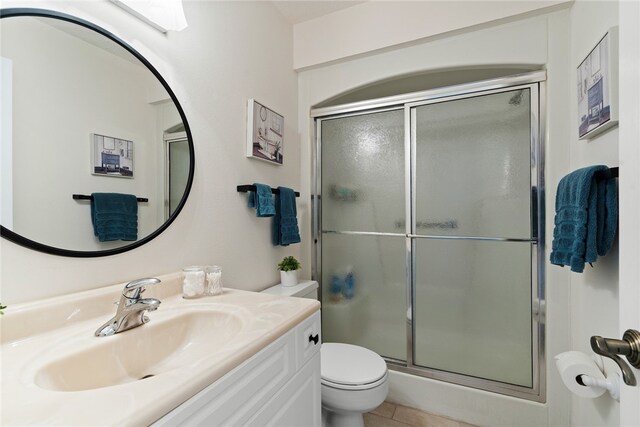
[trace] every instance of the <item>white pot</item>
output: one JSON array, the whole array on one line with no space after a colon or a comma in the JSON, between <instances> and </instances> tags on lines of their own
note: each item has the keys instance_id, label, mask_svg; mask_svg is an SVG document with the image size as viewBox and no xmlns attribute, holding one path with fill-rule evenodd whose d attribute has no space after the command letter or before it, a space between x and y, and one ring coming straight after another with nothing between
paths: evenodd
<instances>
[{"instance_id":1,"label":"white pot","mask_svg":"<svg viewBox=\"0 0 640 427\"><path fill-rule=\"evenodd\" d=\"M300 270L294 270L292 271L280 271L281 279L281 285L285 287L294 286L298 284L298 271Z\"/></svg>"}]
</instances>

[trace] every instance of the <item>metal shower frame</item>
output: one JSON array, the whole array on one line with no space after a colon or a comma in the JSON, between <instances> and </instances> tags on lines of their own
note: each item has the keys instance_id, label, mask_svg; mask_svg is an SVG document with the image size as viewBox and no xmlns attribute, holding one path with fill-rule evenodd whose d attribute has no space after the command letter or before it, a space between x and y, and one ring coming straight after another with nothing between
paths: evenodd
<instances>
[{"instance_id":1,"label":"metal shower frame","mask_svg":"<svg viewBox=\"0 0 640 427\"><path fill-rule=\"evenodd\" d=\"M516 75L389 97L311 110L311 117L315 122L315 146L313 150L312 211L314 247L312 278L322 284L322 238L323 234L367 235L405 238L406 307L411 315L407 317L407 361L385 358L389 369L538 402L546 401L545 317L545 214L544 147L546 128L546 71L536 71ZM532 191L531 218L532 239L423 235L416 234L415 214L416 150L415 108L419 106L503 92L529 88L531 108L531 187ZM414 365L413 359L414 343L413 315L416 290L415 281L415 239L444 239L529 242L533 245L531 265L532 388ZM388 111L404 109L405 196L405 233L364 232L329 230L321 230L322 177L321 150L321 125L324 120ZM318 291L322 301L322 285Z\"/></svg>"}]
</instances>

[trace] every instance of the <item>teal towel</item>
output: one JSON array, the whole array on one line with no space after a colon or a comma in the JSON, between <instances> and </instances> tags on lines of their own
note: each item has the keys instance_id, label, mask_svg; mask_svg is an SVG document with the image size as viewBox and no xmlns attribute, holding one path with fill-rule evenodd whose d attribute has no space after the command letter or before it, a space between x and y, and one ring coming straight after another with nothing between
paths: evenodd
<instances>
[{"instance_id":1,"label":"teal towel","mask_svg":"<svg viewBox=\"0 0 640 427\"><path fill-rule=\"evenodd\" d=\"M91 210L91 215L94 232L100 242L119 240L129 241L133 241L137 240L138 225L138 205L136 196L128 194L112 193L92 193Z\"/></svg>"},{"instance_id":2,"label":"teal towel","mask_svg":"<svg viewBox=\"0 0 640 427\"><path fill-rule=\"evenodd\" d=\"M571 271L583 273L585 262L594 263L598 256L606 255L612 245L616 233L618 218L617 185L615 179L611 177L596 179L596 172L609 170L607 166L600 165L583 168L575 171L564 177L559 183L556 198L556 209L554 233L550 258L552 264L563 266L570 266Z\"/></svg>"},{"instance_id":3,"label":"teal towel","mask_svg":"<svg viewBox=\"0 0 640 427\"><path fill-rule=\"evenodd\" d=\"M296 196L294 190L286 187L278 187L279 192L276 196L276 213L273 224L273 246L288 246L289 244L298 243L301 241L299 233L299 229L297 221Z\"/></svg>"},{"instance_id":4,"label":"teal towel","mask_svg":"<svg viewBox=\"0 0 640 427\"><path fill-rule=\"evenodd\" d=\"M248 192L248 207L252 208L256 208L256 217L272 217L277 213L274 205L272 189L268 185L257 183L253 183L256 188L256 192Z\"/></svg>"}]
</instances>

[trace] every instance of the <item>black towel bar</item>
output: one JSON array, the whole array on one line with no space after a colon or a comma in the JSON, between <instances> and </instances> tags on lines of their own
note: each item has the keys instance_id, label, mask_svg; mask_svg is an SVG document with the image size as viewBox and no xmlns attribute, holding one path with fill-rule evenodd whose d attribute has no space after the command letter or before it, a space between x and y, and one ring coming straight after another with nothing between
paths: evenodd
<instances>
[{"instance_id":1,"label":"black towel bar","mask_svg":"<svg viewBox=\"0 0 640 427\"><path fill-rule=\"evenodd\" d=\"M92 196L88 195L74 194L72 196L73 199L78 200L92 200ZM150 200L147 198L137 198L135 199L139 202L147 203Z\"/></svg>"},{"instance_id":2,"label":"black towel bar","mask_svg":"<svg viewBox=\"0 0 640 427\"><path fill-rule=\"evenodd\" d=\"M599 171L595 173L595 177L598 179L617 178L619 177L619 167L613 167L606 171Z\"/></svg>"},{"instance_id":3,"label":"black towel bar","mask_svg":"<svg viewBox=\"0 0 640 427\"><path fill-rule=\"evenodd\" d=\"M256 190L256 186L254 185L238 185L237 188L237 192L242 192L244 193L252 191L255 192ZM275 194L279 194L279 190L276 188L272 188L272 193ZM300 193L299 192L295 192L295 197L300 197Z\"/></svg>"}]
</instances>

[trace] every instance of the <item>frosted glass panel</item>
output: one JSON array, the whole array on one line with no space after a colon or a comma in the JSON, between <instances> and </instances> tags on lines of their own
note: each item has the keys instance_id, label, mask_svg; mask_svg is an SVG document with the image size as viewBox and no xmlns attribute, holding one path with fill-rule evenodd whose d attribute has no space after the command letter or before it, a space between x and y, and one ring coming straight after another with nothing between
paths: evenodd
<instances>
[{"instance_id":1,"label":"frosted glass panel","mask_svg":"<svg viewBox=\"0 0 640 427\"><path fill-rule=\"evenodd\" d=\"M408 372L493 391L511 389L518 395L538 392L539 379L532 375L545 367L537 362L538 326L532 315L532 297L539 284L532 270L537 264L537 245L532 230L532 175L536 168L532 145L533 112L538 110L532 84L523 89L504 88L502 93L477 92L463 97L423 100L430 104L405 104L406 110L360 113L347 117L318 119L321 149L319 176L321 186L320 263L323 339L327 342L345 342L366 347L389 359L407 362ZM405 203L414 199L411 234L405 235ZM415 150L404 153L405 123ZM416 174L409 189L405 188L405 176ZM411 293L412 313L407 312L407 292ZM405 266L408 242L413 248L409 262ZM353 275L355 286L351 297L348 276ZM411 170L405 170L405 154L410 157ZM407 337L407 325L412 325L412 335Z\"/></svg>"},{"instance_id":2,"label":"frosted glass panel","mask_svg":"<svg viewBox=\"0 0 640 427\"><path fill-rule=\"evenodd\" d=\"M531 243L459 240L416 239L416 297L414 313L415 350L415 363L421 366L530 387L532 383Z\"/></svg>"},{"instance_id":3,"label":"frosted glass panel","mask_svg":"<svg viewBox=\"0 0 640 427\"><path fill-rule=\"evenodd\" d=\"M321 130L322 158L322 226L324 230L386 232L395 232L404 233L405 198L404 189L404 115L402 110L398 110L322 121Z\"/></svg>"},{"instance_id":4,"label":"frosted glass panel","mask_svg":"<svg viewBox=\"0 0 640 427\"><path fill-rule=\"evenodd\" d=\"M405 253L405 238L384 236L324 234L322 241L322 321L323 341L348 343L363 346L372 350L383 356L406 361L406 339L407 331L406 316ZM345 277L351 271L354 282L353 298L347 299L344 294Z\"/></svg>"},{"instance_id":5,"label":"frosted glass panel","mask_svg":"<svg viewBox=\"0 0 640 427\"><path fill-rule=\"evenodd\" d=\"M416 233L430 235L486 236L518 238L531 238L530 155L530 89L513 91L416 107Z\"/></svg>"}]
</instances>

